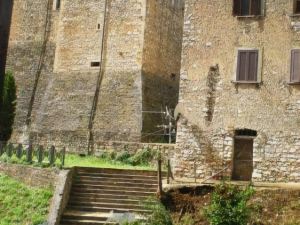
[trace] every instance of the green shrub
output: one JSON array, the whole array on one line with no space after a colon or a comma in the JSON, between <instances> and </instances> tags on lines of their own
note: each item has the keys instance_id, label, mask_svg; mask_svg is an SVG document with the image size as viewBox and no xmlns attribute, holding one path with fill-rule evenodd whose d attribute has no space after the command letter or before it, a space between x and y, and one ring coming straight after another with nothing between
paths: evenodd
<instances>
[{"instance_id":1,"label":"green shrub","mask_svg":"<svg viewBox=\"0 0 300 225\"><path fill-rule=\"evenodd\" d=\"M190 214L185 214L182 218L180 222L180 225L193 225L195 224L195 220L193 218Z\"/></svg>"},{"instance_id":2,"label":"green shrub","mask_svg":"<svg viewBox=\"0 0 300 225\"><path fill-rule=\"evenodd\" d=\"M15 80L11 72L9 72L5 75L4 82L3 91L0 98L1 103L2 106L0 110L0 141L7 141L9 140L12 133L12 128L14 120L15 115L16 103L16 87Z\"/></svg>"},{"instance_id":3,"label":"green shrub","mask_svg":"<svg viewBox=\"0 0 300 225\"><path fill-rule=\"evenodd\" d=\"M250 215L250 209L247 204L248 201L254 193L253 187L248 187L244 190L242 190L236 186L229 185L229 184L224 183L217 186L215 190L212 195L211 203L205 210L205 215L211 225L246 225Z\"/></svg>"},{"instance_id":4,"label":"green shrub","mask_svg":"<svg viewBox=\"0 0 300 225\"><path fill-rule=\"evenodd\" d=\"M144 148L146 149L141 149L136 152L136 154L129 158L129 162L134 166L139 165L149 165L154 158L156 154L157 153L149 148Z\"/></svg>"},{"instance_id":5,"label":"green shrub","mask_svg":"<svg viewBox=\"0 0 300 225\"><path fill-rule=\"evenodd\" d=\"M129 159L131 156L129 152L127 151L121 151L121 152L117 154L115 160L123 163L127 163L125 164L129 163Z\"/></svg>"},{"instance_id":6,"label":"green shrub","mask_svg":"<svg viewBox=\"0 0 300 225\"><path fill-rule=\"evenodd\" d=\"M151 212L147 219L145 223L145 225L173 225L171 216L169 212L161 202L157 200L154 200L150 199L145 202L145 209L151 211Z\"/></svg>"}]
</instances>

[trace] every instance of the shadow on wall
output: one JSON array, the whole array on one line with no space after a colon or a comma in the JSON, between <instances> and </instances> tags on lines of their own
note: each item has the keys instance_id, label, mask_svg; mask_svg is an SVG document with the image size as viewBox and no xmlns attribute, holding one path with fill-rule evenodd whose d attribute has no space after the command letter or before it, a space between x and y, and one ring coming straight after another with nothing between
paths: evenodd
<instances>
[{"instance_id":1,"label":"shadow on wall","mask_svg":"<svg viewBox=\"0 0 300 225\"><path fill-rule=\"evenodd\" d=\"M9 36L10 30L12 13L13 5L13 0L0 0L0 35L1 39L0 44L0 94L2 95L3 83L4 83L5 69L7 53ZM3 108L1 107L2 102L0 102L0 108ZM1 97L0 95L0 99L2 99L2 96Z\"/></svg>"},{"instance_id":2,"label":"shadow on wall","mask_svg":"<svg viewBox=\"0 0 300 225\"><path fill-rule=\"evenodd\" d=\"M191 126L196 142L197 140L197 146L202 150L198 153L194 151L194 160L195 162L199 162L203 165L204 164L206 168L206 175L207 177L212 176L227 167L232 163L227 161L226 161L220 156L219 152L213 145L212 140L209 135L210 134L205 134L203 130L199 127L197 125L193 125ZM219 174L215 177L213 178L218 179L222 179L226 177L231 176L230 173L231 168L227 168L229 169ZM197 179L197 173L196 175L197 168L197 164L194 165L195 176Z\"/></svg>"}]
</instances>

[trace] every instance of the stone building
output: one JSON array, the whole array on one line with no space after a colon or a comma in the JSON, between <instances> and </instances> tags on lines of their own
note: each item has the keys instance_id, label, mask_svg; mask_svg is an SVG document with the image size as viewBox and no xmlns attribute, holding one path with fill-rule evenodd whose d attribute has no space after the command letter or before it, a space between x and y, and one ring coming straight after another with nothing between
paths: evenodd
<instances>
[{"instance_id":1,"label":"stone building","mask_svg":"<svg viewBox=\"0 0 300 225\"><path fill-rule=\"evenodd\" d=\"M47 141L53 143L70 143L77 147L85 147L92 142L107 140L132 141L140 141L144 133L148 133L156 129L161 122L161 117L143 115L142 111L160 110L166 106L175 108L178 100L179 76L180 71L183 19L183 0L178 0L14 0L7 59L6 69L13 72L17 82L18 90L18 97L16 117L12 141L21 142L31 140L39 142Z\"/></svg>"},{"instance_id":2,"label":"stone building","mask_svg":"<svg viewBox=\"0 0 300 225\"><path fill-rule=\"evenodd\" d=\"M176 176L203 179L213 176L214 178L227 177L237 180L246 180L276 182L300 182L300 50L300 1L294 0L186 0L184 24L182 62L181 69L179 103L177 108L178 118L177 149L172 160L172 168Z\"/></svg>"}]
</instances>

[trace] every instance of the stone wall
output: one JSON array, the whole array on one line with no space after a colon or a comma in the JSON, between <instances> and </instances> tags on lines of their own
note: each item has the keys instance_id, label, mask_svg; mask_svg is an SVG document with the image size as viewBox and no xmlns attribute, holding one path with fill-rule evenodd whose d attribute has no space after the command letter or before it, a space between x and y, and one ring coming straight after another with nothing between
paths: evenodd
<instances>
[{"instance_id":1,"label":"stone wall","mask_svg":"<svg viewBox=\"0 0 300 225\"><path fill-rule=\"evenodd\" d=\"M99 142L95 144L95 153L96 155L103 152L104 151L109 150L113 150L119 152L126 150L127 151L132 154L133 154L137 152L137 150L143 149L147 149L148 148L152 150L158 150L165 154L166 155L170 152L174 152L175 148L175 144L168 144L150 143L130 142L117 142L111 141L109 142Z\"/></svg>"},{"instance_id":2,"label":"stone wall","mask_svg":"<svg viewBox=\"0 0 300 225\"><path fill-rule=\"evenodd\" d=\"M147 1L147 13L145 29L145 39L143 55L142 80L143 88L143 111L165 111L166 106L172 109L174 109L178 102L179 84L179 78L181 59L182 33L183 29L183 24L184 2L182 1L158 0L160 1ZM143 116L143 132L145 133L154 132L160 129L156 126L158 125L167 124L163 115L145 113ZM150 140L159 140L160 137L150 136Z\"/></svg>"},{"instance_id":3,"label":"stone wall","mask_svg":"<svg viewBox=\"0 0 300 225\"><path fill-rule=\"evenodd\" d=\"M15 77L17 86L17 106L13 137L11 138L15 141L24 141L28 140L30 127L32 120L31 116L35 117L35 108L39 106L42 101L46 87L51 79L54 57L56 30L57 12L52 12L52 1L44 0L37 2L33 0L23 1L15 0L14 3L8 53L7 65L7 69L12 71Z\"/></svg>"},{"instance_id":4,"label":"stone wall","mask_svg":"<svg viewBox=\"0 0 300 225\"><path fill-rule=\"evenodd\" d=\"M30 186L37 187L54 187L56 179L59 173L59 170L55 169L36 168L34 167L22 165L9 164L0 162L0 173L2 173L13 178L22 182Z\"/></svg>"},{"instance_id":5,"label":"stone wall","mask_svg":"<svg viewBox=\"0 0 300 225\"><path fill-rule=\"evenodd\" d=\"M231 176L234 145L234 132L238 129L249 129L257 131L257 136L254 140L253 164L254 168L252 179L256 181L287 181L300 182L299 163L300 150L299 141L300 101L299 103L300 91L299 85L289 85L291 49L300 47L300 36L295 26L299 21L299 17L291 17L293 10L291 1L282 0L274 1L265 0L265 15L261 17L239 18L232 16L232 1L214 0L205 0L200 2L195 0L187 0L185 10L182 62L180 89L179 111L181 115L178 125L178 145L173 162L173 169L178 176L206 178L229 166L224 175ZM235 72L238 48L258 48L262 56L260 68L262 83L258 84L236 84L232 82L235 78Z\"/></svg>"},{"instance_id":6,"label":"stone wall","mask_svg":"<svg viewBox=\"0 0 300 225\"><path fill-rule=\"evenodd\" d=\"M87 2L66 0L62 1L60 9L53 8L53 0L29 0L23 1L15 0L9 47L8 61L6 67L14 73L17 85L17 109L12 142L26 142L30 140L38 142L44 142L46 137L59 143L69 139L81 140L87 134L87 140L83 142L108 140L141 141L142 122L143 86L152 87L147 96L153 95L155 100L148 98L154 105L159 97L155 97L157 90L153 86L167 86L171 88L164 102L169 101L174 105L177 100L178 84L178 76L180 64L180 53L182 26L182 6L177 4L170 7L171 0L157 2L142 0L135 1L115 0L109 0L103 1L95 0ZM152 39L158 32L158 26L163 43L155 49L165 49L160 53L161 65L165 67L160 74L167 76L162 79L153 77L153 82L148 78L146 83L142 81L142 65L153 65L144 67L147 74L159 74L154 67L157 56L152 48L161 42ZM173 73L177 74L173 82L169 76ZM163 18L164 23L160 24L159 16Z\"/></svg>"}]
</instances>

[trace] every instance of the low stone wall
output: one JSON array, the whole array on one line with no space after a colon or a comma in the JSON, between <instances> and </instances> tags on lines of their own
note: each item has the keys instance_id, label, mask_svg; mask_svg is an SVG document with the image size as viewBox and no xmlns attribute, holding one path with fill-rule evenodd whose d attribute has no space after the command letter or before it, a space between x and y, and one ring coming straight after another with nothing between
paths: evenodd
<instances>
[{"instance_id":1,"label":"low stone wall","mask_svg":"<svg viewBox=\"0 0 300 225\"><path fill-rule=\"evenodd\" d=\"M2 173L13 178L22 182L30 186L37 187L54 187L56 179L59 173L59 169L45 168L37 168L29 166L22 165L10 164L0 162L0 173Z\"/></svg>"},{"instance_id":2,"label":"low stone wall","mask_svg":"<svg viewBox=\"0 0 300 225\"><path fill-rule=\"evenodd\" d=\"M115 142L99 142L95 143L95 154L97 155L101 154L101 152L109 150L119 151L123 151L125 150L132 154L134 154L137 150L149 148L153 150L159 150L164 154L168 154L168 152L171 152L175 150L175 144L170 144L154 143L150 143L130 142L119 142L113 141Z\"/></svg>"},{"instance_id":3,"label":"low stone wall","mask_svg":"<svg viewBox=\"0 0 300 225\"><path fill-rule=\"evenodd\" d=\"M72 170L61 170L60 173L57 178L55 191L53 196L49 213L47 223L48 221L48 225L59 225L61 217L66 207L69 200L70 192L71 190L74 173L74 169L70 169Z\"/></svg>"}]
</instances>

